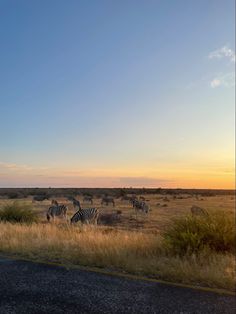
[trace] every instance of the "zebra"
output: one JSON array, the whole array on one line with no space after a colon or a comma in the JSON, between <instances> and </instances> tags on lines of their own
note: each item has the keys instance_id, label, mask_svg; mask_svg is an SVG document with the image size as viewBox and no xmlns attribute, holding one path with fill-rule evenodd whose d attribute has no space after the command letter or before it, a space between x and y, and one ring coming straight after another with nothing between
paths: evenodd
<instances>
[{"instance_id":1,"label":"zebra","mask_svg":"<svg viewBox=\"0 0 236 314\"><path fill-rule=\"evenodd\" d=\"M195 205L193 205L190 210L192 214L192 215L196 215L207 216L209 215L207 211L207 210L204 209Z\"/></svg>"},{"instance_id":2,"label":"zebra","mask_svg":"<svg viewBox=\"0 0 236 314\"><path fill-rule=\"evenodd\" d=\"M74 209L78 208L77 207L81 208L81 206L80 201L75 199L75 198L70 199L72 200Z\"/></svg>"},{"instance_id":3,"label":"zebra","mask_svg":"<svg viewBox=\"0 0 236 314\"><path fill-rule=\"evenodd\" d=\"M148 204L147 206L146 202L137 200L134 200L132 203L134 210L135 208L136 214L138 211L142 211L142 212L147 214L149 211L150 210Z\"/></svg>"},{"instance_id":4,"label":"zebra","mask_svg":"<svg viewBox=\"0 0 236 314\"><path fill-rule=\"evenodd\" d=\"M97 224L98 217L99 213L97 209L95 208L85 208L83 209L81 208L73 215L71 219L71 223L75 223L79 221L81 221L81 223L85 223L94 222L94 224Z\"/></svg>"},{"instance_id":5,"label":"zebra","mask_svg":"<svg viewBox=\"0 0 236 314\"><path fill-rule=\"evenodd\" d=\"M133 205L134 202L137 201L138 201L138 199L136 195L132 195L130 198L129 202Z\"/></svg>"},{"instance_id":6,"label":"zebra","mask_svg":"<svg viewBox=\"0 0 236 314\"><path fill-rule=\"evenodd\" d=\"M113 198L111 197L106 196L102 198L101 204L102 206L105 202L105 205L109 205L107 204L112 203L114 208L115 204L115 203Z\"/></svg>"},{"instance_id":7,"label":"zebra","mask_svg":"<svg viewBox=\"0 0 236 314\"><path fill-rule=\"evenodd\" d=\"M92 204L93 204L93 200L92 196L84 196L83 198L83 202L87 202L86 201L91 203Z\"/></svg>"},{"instance_id":8,"label":"zebra","mask_svg":"<svg viewBox=\"0 0 236 314\"><path fill-rule=\"evenodd\" d=\"M59 217L61 217L60 216L65 218L66 220L66 215L68 210L67 206L63 204L59 205L54 205L49 207L46 215L48 221L50 221L51 218L53 218L53 220L54 220L56 216Z\"/></svg>"},{"instance_id":9,"label":"zebra","mask_svg":"<svg viewBox=\"0 0 236 314\"><path fill-rule=\"evenodd\" d=\"M76 222L81 221L81 223L85 223L94 222L94 224L97 224L98 217L99 215L99 211L95 208L81 208L80 203L80 202L76 200L75 199L73 203L74 207L78 207L80 209L72 216L71 220L71 224Z\"/></svg>"}]
</instances>

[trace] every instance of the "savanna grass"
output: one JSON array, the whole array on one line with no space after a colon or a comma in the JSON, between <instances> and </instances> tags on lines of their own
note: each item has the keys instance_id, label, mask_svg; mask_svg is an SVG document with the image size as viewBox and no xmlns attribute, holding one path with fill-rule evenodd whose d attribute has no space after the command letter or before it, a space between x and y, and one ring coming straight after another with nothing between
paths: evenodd
<instances>
[{"instance_id":1,"label":"savanna grass","mask_svg":"<svg viewBox=\"0 0 236 314\"><path fill-rule=\"evenodd\" d=\"M100 267L110 270L114 270L163 279L170 281L234 290L234 256L228 253L226 254L203 250L198 254L184 255L176 255L166 250L162 239L154 234L147 234L140 232L123 231L111 228L97 226L77 226L73 227L66 224L15 224L2 222L0 225L0 252L24 257L36 260L58 262L68 265L78 265Z\"/></svg>"},{"instance_id":2,"label":"savanna grass","mask_svg":"<svg viewBox=\"0 0 236 314\"><path fill-rule=\"evenodd\" d=\"M0 221L6 222L19 223L33 223L38 221L38 217L37 214L29 204L27 204L16 202L12 202L14 203L10 203L3 205L0 209Z\"/></svg>"}]
</instances>

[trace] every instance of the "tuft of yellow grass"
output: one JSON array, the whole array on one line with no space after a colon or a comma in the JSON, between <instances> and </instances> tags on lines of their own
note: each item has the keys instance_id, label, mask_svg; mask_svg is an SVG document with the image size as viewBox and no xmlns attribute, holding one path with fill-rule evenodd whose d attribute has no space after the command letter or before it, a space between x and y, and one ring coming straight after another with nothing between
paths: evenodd
<instances>
[{"instance_id":1,"label":"tuft of yellow grass","mask_svg":"<svg viewBox=\"0 0 236 314\"><path fill-rule=\"evenodd\" d=\"M229 254L225 254L213 253L209 251L203 251L197 256L194 255L181 257L172 255L166 251L163 245L162 238L158 235L147 233L118 230L110 227L90 226L72 226L65 224L31 224L33 225L4 223L0 223L0 252L16 255L32 259L44 261L58 262L70 265L81 265L98 267L102 267L111 270L125 271L130 273L144 275L170 281L234 290L235 274L235 259L233 255Z\"/></svg>"}]
</instances>

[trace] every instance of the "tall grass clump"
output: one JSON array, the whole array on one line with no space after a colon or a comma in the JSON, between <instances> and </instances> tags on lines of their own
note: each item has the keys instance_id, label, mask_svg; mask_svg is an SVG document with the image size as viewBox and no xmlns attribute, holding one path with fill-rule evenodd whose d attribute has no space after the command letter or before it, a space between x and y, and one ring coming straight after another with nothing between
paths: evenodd
<instances>
[{"instance_id":1,"label":"tall grass clump","mask_svg":"<svg viewBox=\"0 0 236 314\"><path fill-rule=\"evenodd\" d=\"M204 250L208 250L218 252L223 252L235 253L235 226L234 217L223 212L211 212L206 216L188 216L175 219L167 230L165 231L163 235L166 246L172 252L179 255L198 253Z\"/></svg>"},{"instance_id":2,"label":"tall grass clump","mask_svg":"<svg viewBox=\"0 0 236 314\"><path fill-rule=\"evenodd\" d=\"M37 213L33 211L33 209L30 205L22 203L16 202L15 202L3 205L0 209L0 221L6 222L17 223L30 223L37 222L38 218Z\"/></svg>"}]
</instances>

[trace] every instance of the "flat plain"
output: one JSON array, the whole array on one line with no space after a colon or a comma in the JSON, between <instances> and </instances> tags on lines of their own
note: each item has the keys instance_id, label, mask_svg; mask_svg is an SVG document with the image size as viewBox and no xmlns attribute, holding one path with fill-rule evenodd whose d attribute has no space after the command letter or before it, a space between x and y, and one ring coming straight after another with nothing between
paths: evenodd
<instances>
[{"instance_id":1,"label":"flat plain","mask_svg":"<svg viewBox=\"0 0 236 314\"><path fill-rule=\"evenodd\" d=\"M188 254L183 256L169 253L163 243L163 233L171 226L173 219L190 216L190 207L194 205L204 208L209 212L222 212L231 219L235 221L235 199L234 195L193 196L187 194L169 195L151 194L143 195L139 194L144 197L150 208L149 214L140 212L136 213L129 201L115 198L115 206L110 206L101 205L101 198L94 196L93 205L83 202L83 198L80 194L75 197L81 201L82 208L94 206L99 209L101 216L97 226L78 224L74 226L70 226L69 219L75 212L71 201L64 197L54 197L58 202L68 205L67 221L59 218L52 222L46 221L46 212L51 203L51 199L40 202L32 202L32 197L19 199L15 202L31 205L39 217L39 222L31 224L15 224L7 222L0 222L0 252L6 254L38 261L47 261L59 263L69 266L77 265L102 268L108 271L135 274L169 281L235 291L235 255L227 252L215 252L203 251L198 254ZM0 208L14 201L6 198L0 198ZM120 210L120 216L115 214Z\"/></svg>"}]
</instances>

